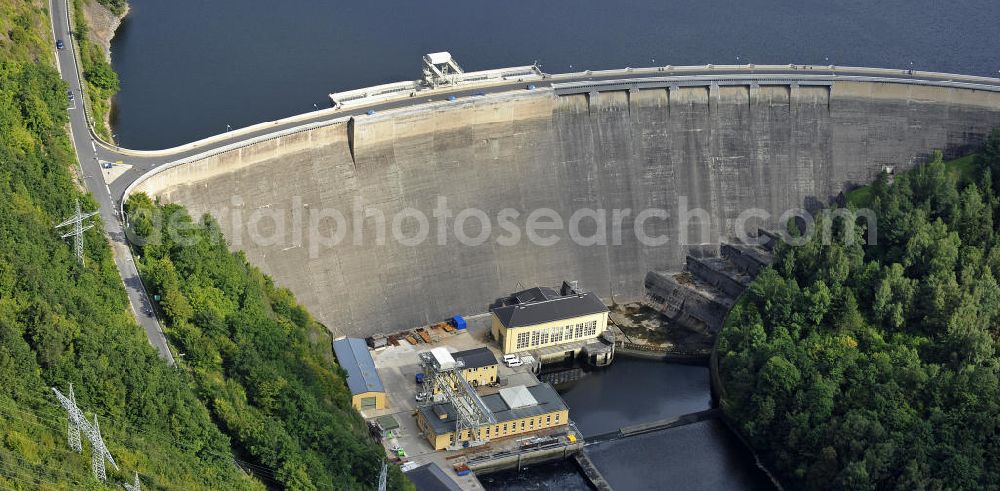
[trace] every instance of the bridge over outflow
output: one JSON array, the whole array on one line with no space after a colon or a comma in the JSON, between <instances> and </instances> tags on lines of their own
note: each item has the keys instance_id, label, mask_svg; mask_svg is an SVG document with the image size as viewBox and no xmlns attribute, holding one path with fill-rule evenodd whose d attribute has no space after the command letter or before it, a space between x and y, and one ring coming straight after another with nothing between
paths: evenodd
<instances>
[{"instance_id":1,"label":"bridge over outflow","mask_svg":"<svg viewBox=\"0 0 1000 491\"><path fill-rule=\"evenodd\" d=\"M144 177L133 188L217 217L231 244L294 293L334 333L365 335L428 323L456 313L483 312L490 301L520 285L555 284L569 277L608 300L638 299L648 270L680 270L692 248L716 254L720 238L735 236L733 227L742 211L756 207L772 215L759 226L773 227L785 210L819 207L850 186L871 182L887 165L901 170L927 159L935 148L952 157L974 149L1000 120L1000 88L995 84L948 81L942 76L915 79L890 77L884 72L844 75L805 70L800 73L730 73L653 76L647 73L620 79L566 81L533 90L519 90L427 103L321 123L228 150L183 160ZM514 222L523 229L526 216L535 209L551 208L566 221L580 208L607 209L609 229L612 209L631 211L622 220L620 241L609 230L606 245L579 246L565 236L551 246L535 245L524 236L514 245L499 245L494 238L511 235L498 226L497 214L507 207L520 213ZM437 242L437 223L430 217L441 196L454 213L469 207L483 210L492 223L488 241L475 247L462 245L450 231L443 246ZM351 232L337 245L329 248L294 224L312 210L339 210L346 218ZM430 218L428 239L415 246L391 241L392 218L408 207L421 210ZM644 243L632 232L640 210L663 209L669 215L641 223L646 236L667 238L663 244ZM359 218L354 212L359 206L386 217L387 242L378 245L376 218ZM419 231L415 221L402 220L398 228L409 238ZM466 235L477 237L482 228L476 219L466 221ZM703 210L708 224L684 218L695 209ZM583 219L580 235L593 236L594 220ZM334 228L329 219L319 233L328 237Z\"/></svg>"}]
</instances>

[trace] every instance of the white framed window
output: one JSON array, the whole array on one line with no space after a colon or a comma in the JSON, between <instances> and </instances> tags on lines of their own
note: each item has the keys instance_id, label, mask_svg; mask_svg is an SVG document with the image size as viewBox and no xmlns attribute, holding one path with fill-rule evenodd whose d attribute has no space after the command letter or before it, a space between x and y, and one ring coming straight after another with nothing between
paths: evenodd
<instances>
[{"instance_id":1,"label":"white framed window","mask_svg":"<svg viewBox=\"0 0 1000 491\"><path fill-rule=\"evenodd\" d=\"M561 342L563 338L563 327L560 326L558 327L551 328L551 342L556 343Z\"/></svg>"},{"instance_id":2,"label":"white framed window","mask_svg":"<svg viewBox=\"0 0 1000 491\"><path fill-rule=\"evenodd\" d=\"M529 332L520 332L517 335L516 349L522 349L527 348L529 344Z\"/></svg>"}]
</instances>

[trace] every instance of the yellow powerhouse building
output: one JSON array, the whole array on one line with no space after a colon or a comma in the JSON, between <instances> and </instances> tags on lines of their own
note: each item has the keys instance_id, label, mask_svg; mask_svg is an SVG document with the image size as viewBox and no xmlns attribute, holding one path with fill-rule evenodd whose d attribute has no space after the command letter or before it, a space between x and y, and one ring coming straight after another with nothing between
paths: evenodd
<instances>
[{"instance_id":1,"label":"yellow powerhouse building","mask_svg":"<svg viewBox=\"0 0 1000 491\"><path fill-rule=\"evenodd\" d=\"M481 397L483 401L496 418L497 423L484 426L479 429L479 439L485 441L536 432L545 429L559 427L568 424L568 408L558 394L550 385L542 383L531 387L517 386L502 389L497 393ZM449 401L418 407L417 424L434 450L442 450L452 447L460 447L471 439L470 430L463 430L461 435L455 435L457 416L455 408Z\"/></svg>"},{"instance_id":2,"label":"yellow powerhouse building","mask_svg":"<svg viewBox=\"0 0 1000 491\"><path fill-rule=\"evenodd\" d=\"M368 348L364 340L359 338L338 338L333 344L338 363L347 371L347 384L352 394L352 404L356 410L381 409L386 407L385 391Z\"/></svg>"},{"instance_id":3,"label":"yellow powerhouse building","mask_svg":"<svg viewBox=\"0 0 1000 491\"><path fill-rule=\"evenodd\" d=\"M565 283L559 292L543 287L536 287L516 293L502 301L502 306L492 308L492 335L499 343L504 354L507 354L594 339L606 330L609 310L593 292L578 292Z\"/></svg>"},{"instance_id":4,"label":"yellow powerhouse building","mask_svg":"<svg viewBox=\"0 0 1000 491\"><path fill-rule=\"evenodd\" d=\"M498 372L498 361L492 352L486 346L474 349L450 353L454 360L463 364L462 375L473 387L485 386L497 382Z\"/></svg>"}]
</instances>

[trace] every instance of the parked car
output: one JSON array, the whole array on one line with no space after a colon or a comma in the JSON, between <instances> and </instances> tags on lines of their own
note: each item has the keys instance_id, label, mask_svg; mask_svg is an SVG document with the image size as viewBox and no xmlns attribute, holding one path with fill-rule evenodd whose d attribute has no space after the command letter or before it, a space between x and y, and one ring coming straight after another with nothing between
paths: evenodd
<instances>
[{"instance_id":1,"label":"parked car","mask_svg":"<svg viewBox=\"0 0 1000 491\"><path fill-rule=\"evenodd\" d=\"M519 359L518 355L514 354L506 354L503 356L503 360L505 364L515 360Z\"/></svg>"},{"instance_id":2,"label":"parked car","mask_svg":"<svg viewBox=\"0 0 1000 491\"><path fill-rule=\"evenodd\" d=\"M57 40L56 41L56 46L58 50L60 50L64 49L65 46L63 40L59 39Z\"/></svg>"},{"instance_id":3,"label":"parked car","mask_svg":"<svg viewBox=\"0 0 1000 491\"><path fill-rule=\"evenodd\" d=\"M523 365L523 362L519 359L514 359L514 360L507 362L507 366L511 368L519 367Z\"/></svg>"},{"instance_id":4,"label":"parked car","mask_svg":"<svg viewBox=\"0 0 1000 491\"><path fill-rule=\"evenodd\" d=\"M457 100L456 96L452 95L450 96L448 96L447 99L449 102L453 102Z\"/></svg>"},{"instance_id":5,"label":"parked car","mask_svg":"<svg viewBox=\"0 0 1000 491\"><path fill-rule=\"evenodd\" d=\"M75 96L72 90L68 90L67 93L69 101L73 101L75 100Z\"/></svg>"},{"instance_id":6,"label":"parked car","mask_svg":"<svg viewBox=\"0 0 1000 491\"><path fill-rule=\"evenodd\" d=\"M537 87L533 84L528 84L526 87L527 90L535 90L536 88Z\"/></svg>"},{"instance_id":7,"label":"parked car","mask_svg":"<svg viewBox=\"0 0 1000 491\"><path fill-rule=\"evenodd\" d=\"M365 113L369 116L375 115L376 113L377 112L373 109L370 109Z\"/></svg>"}]
</instances>

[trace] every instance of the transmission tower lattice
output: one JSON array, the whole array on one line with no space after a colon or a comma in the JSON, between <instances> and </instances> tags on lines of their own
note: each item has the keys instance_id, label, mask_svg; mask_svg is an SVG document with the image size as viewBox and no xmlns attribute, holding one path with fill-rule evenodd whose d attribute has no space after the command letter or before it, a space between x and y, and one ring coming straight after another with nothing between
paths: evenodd
<instances>
[{"instance_id":1,"label":"transmission tower lattice","mask_svg":"<svg viewBox=\"0 0 1000 491\"><path fill-rule=\"evenodd\" d=\"M98 212L93 212L83 213L82 214L79 199L76 199L75 214L53 228L59 229L66 226L73 225L72 230L63 234L61 238L73 237L75 254L80 263L84 265L84 238L83 233L93 227L93 223L84 225L84 221L96 215Z\"/></svg>"},{"instance_id":2,"label":"transmission tower lattice","mask_svg":"<svg viewBox=\"0 0 1000 491\"><path fill-rule=\"evenodd\" d=\"M82 452L81 433L81 427L87 423L82 411L77 407L72 384L69 385L69 397L62 394L58 389L52 388L60 404L68 414L68 444L71 450L79 453Z\"/></svg>"},{"instance_id":3,"label":"transmission tower lattice","mask_svg":"<svg viewBox=\"0 0 1000 491\"><path fill-rule=\"evenodd\" d=\"M477 446L487 442L480 436L480 428L497 423L496 418L492 411L483 401L461 373L465 365L460 361L450 361L451 366L445 366L430 352L419 353L422 371L425 375L424 384L430 396L423 404L432 404L443 398L454 407L456 424L454 441L450 448L457 449L463 446L462 438L467 432L469 446Z\"/></svg>"},{"instance_id":4,"label":"transmission tower lattice","mask_svg":"<svg viewBox=\"0 0 1000 491\"><path fill-rule=\"evenodd\" d=\"M141 491L141 484L139 478L138 472L136 470L134 474L134 479L133 483L123 483L122 485L126 490L131 491Z\"/></svg>"},{"instance_id":5,"label":"transmission tower lattice","mask_svg":"<svg viewBox=\"0 0 1000 491\"><path fill-rule=\"evenodd\" d=\"M388 467L387 463L383 459L382 463L379 478L378 491L386 491L387 487L387 473Z\"/></svg>"},{"instance_id":6,"label":"transmission tower lattice","mask_svg":"<svg viewBox=\"0 0 1000 491\"><path fill-rule=\"evenodd\" d=\"M78 452L82 451L80 432L82 431L90 443L92 454L92 471L95 477L103 481L107 480L105 465L105 459L118 471L118 467L102 439L96 413L92 425L86 418L75 402L75 395L70 384L69 397L65 396L56 388L52 388L61 406L68 412L68 433L69 445L71 449Z\"/></svg>"},{"instance_id":7,"label":"transmission tower lattice","mask_svg":"<svg viewBox=\"0 0 1000 491\"><path fill-rule=\"evenodd\" d=\"M105 465L105 460L109 461L116 470L119 470L117 465L107 448L101 436L97 416L95 413L93 426L88 425L84 430L90 440L92 453L92 471L96 477L102 481L107 481Z\"/></svg>"}]
</instances>

